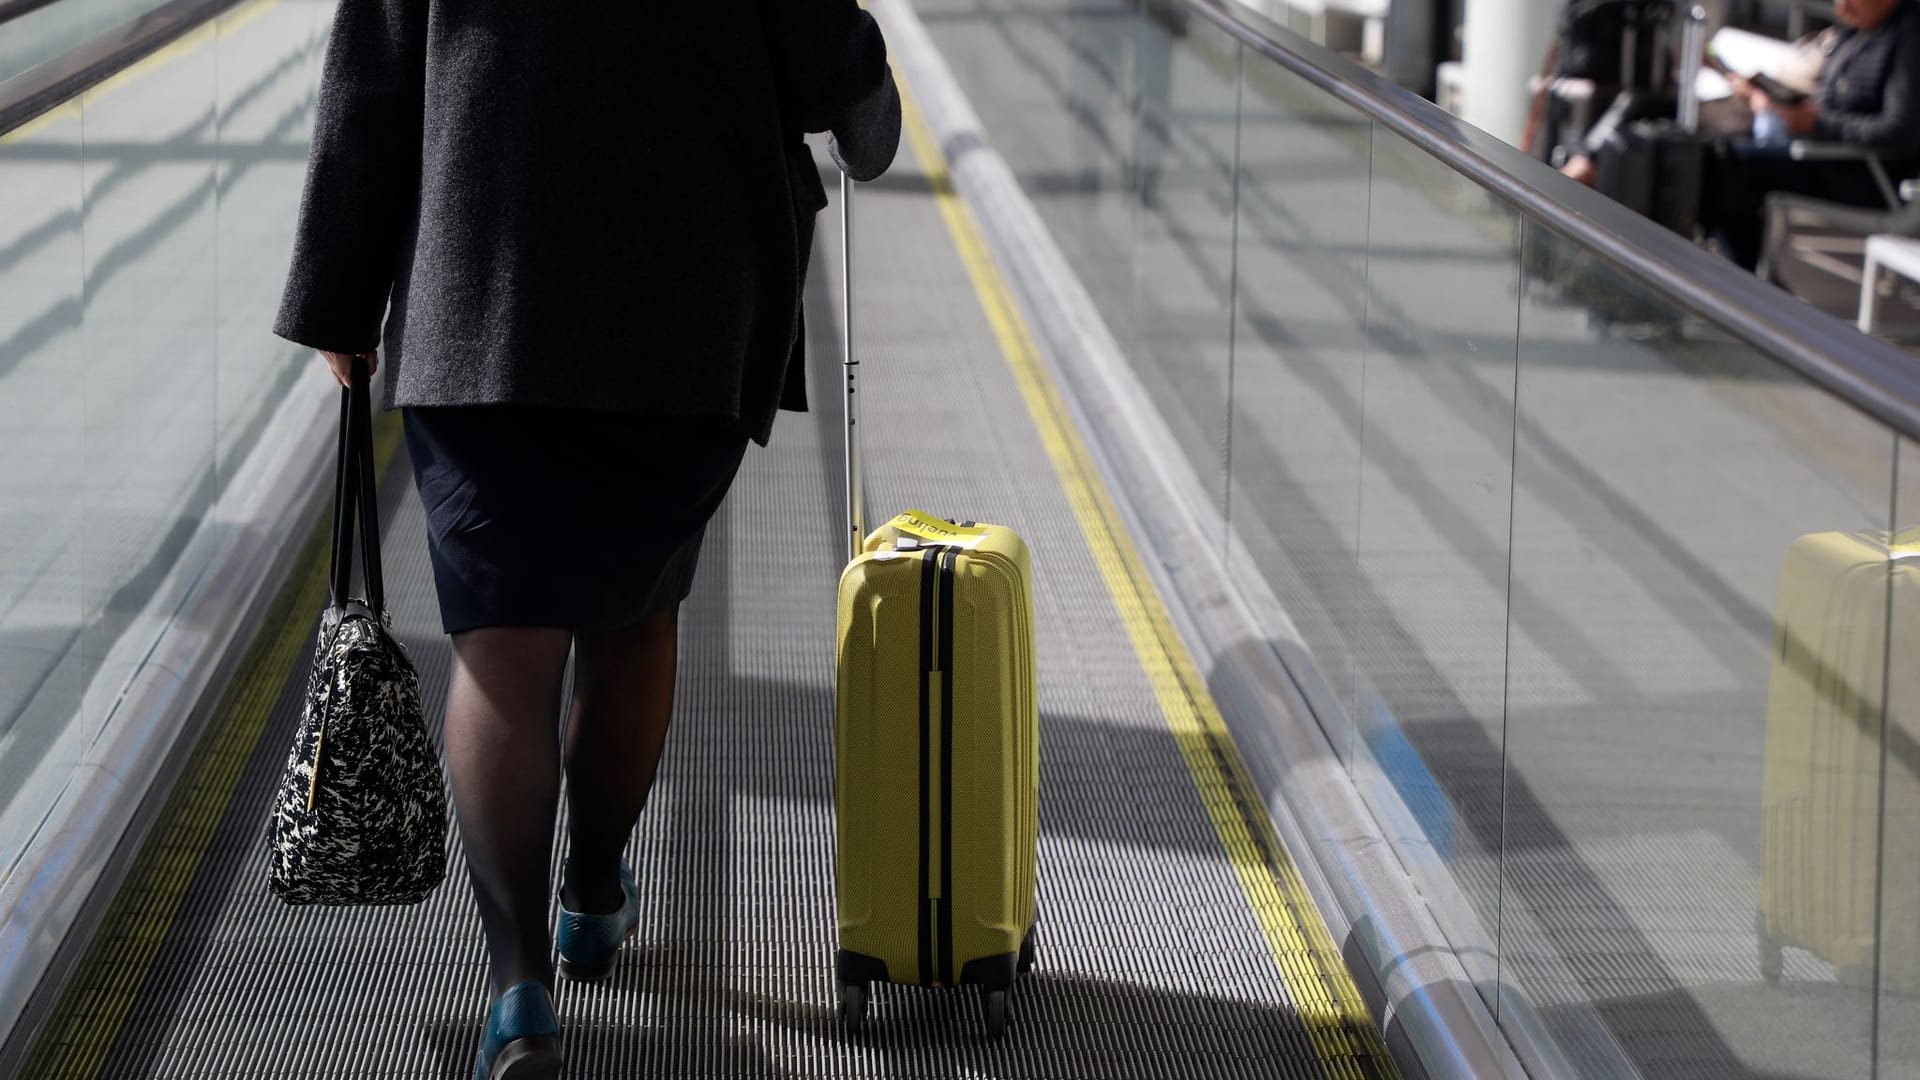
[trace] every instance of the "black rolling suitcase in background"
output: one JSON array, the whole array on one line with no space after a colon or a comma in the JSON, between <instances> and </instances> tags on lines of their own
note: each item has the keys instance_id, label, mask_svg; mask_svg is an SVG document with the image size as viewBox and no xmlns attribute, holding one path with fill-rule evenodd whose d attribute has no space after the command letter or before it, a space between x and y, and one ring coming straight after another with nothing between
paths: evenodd
<instances>
[{"instance_id":1,"label":"black rolling suitcase in background","mask_svg":"<svg viewBox=\"0 0 1920 1080\"><path fill-rule=\"evenodd\" d=\"M1596 161L1596 189L1626 206L1689 239L1693 239L1698 225L1712 141L1669 120L1640 121L1619 129L1606 141Z\"/></svg>"},{"instance_id":2,"label":"black rolling suitcase in background","mask_svg":"<svg viewBox=\"0 0 1920 1080\"><path fill-rule=\"evenodd\" d=\"M1606 132L1595 159L1595 186L1599 191L1691 241L1696 238L1713 141L1699 132L1698 76L1705 45L1704 10L1694 5L1685 14L1679 39L1677 84L1669 89L1657 66L1652 86L1637 97L1622 97L1609 112L1620 120ZM1643 5L1658 26L1674 16L1670 4L1648 2ZM1656 33L1656 55L1666 57L1665 37Z\"/></svg>"}]
</instances>

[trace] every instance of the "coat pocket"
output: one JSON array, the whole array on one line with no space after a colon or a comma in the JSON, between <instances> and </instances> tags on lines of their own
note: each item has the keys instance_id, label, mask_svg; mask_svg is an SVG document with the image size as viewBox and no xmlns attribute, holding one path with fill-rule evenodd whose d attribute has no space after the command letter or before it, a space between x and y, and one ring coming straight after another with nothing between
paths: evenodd
<instances>
[{"instance_id":1,"label":"coat pocket","mask_svg":"<svg viewBox=\"0 0 1920 1080\"><path fill-rule=\"evenodd\" d=\"M806 332L804 316L804 291L812 251L817 213L828 205L828 197L812 150L805 142L796 140L787 148L787 169L795 216L795 261L793 338L790 343L778 408L802 413L808 409L806 362Z\"/></svg>"},{"instance_id":2,"label":"coat pocket","mask_svg":"<svg viewBox=\"0 0 1920 1080\"><path fill-rule=\"evenodd\" d=\"M828 205L828 197L811 148L804 142L795 142L787 148L787 163L790 187L796 213L803 217L815 214Z\"/></svg>"}]
</instances>

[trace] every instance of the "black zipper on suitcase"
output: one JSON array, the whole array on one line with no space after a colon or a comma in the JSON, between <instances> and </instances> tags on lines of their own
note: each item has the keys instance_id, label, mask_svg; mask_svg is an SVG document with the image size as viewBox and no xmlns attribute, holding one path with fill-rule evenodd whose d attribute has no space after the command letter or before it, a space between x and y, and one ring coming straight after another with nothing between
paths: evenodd
<instances>
[{"instance_id":1,"label":"black zipper on suitcase","mask_svg":"<svg viewBox=\"0 0 1920 1080\"><path fill-rule=\"evenodd\" d=\"M920 774L920 871L918 940L921 972L927 981L947 986L955 985L953 951L952 872L953 683L954 591L958 551L935 548L924 555L921 589ZM940 790L940 827L937 841L940 855L940 896L934 896L931 856L935 842L932 825L934 764L932 675L942 674L939 698L940 736L938 773Z\"/></svg>"},{"instance_id":2,"label":"black zipper on suitcase","mask_svg":"<svg viewBox=\"0 0 1920 1080\"><path fill-rule=\"evenodd\" d=\"M953 951L953 809L954 679L955 573L959 551L950 548L941 557L940 594L938 608L940 626L941 712L941 791L942 801L940 846L941 892L938 908L938 945L941 980L947 986L956 985Z\"/></svg>"},{"instance_id":3,"label":"black zipper on suitcase","mask_svg":"<svg viewBox=\"0 0 1920 1080\"><path fill-rule=\"evenodd\" d=\"M934 920L929 911L931 888L931 803L930 786L932 778L931 751L932 674L936 664L936 636L938 629L935 613L938 550L928 550L923 557L920 600L919 771L919 822L920 828L918 928L919 969L924 980L934 970L935 950Z\"/></svg>"}]
</instances>

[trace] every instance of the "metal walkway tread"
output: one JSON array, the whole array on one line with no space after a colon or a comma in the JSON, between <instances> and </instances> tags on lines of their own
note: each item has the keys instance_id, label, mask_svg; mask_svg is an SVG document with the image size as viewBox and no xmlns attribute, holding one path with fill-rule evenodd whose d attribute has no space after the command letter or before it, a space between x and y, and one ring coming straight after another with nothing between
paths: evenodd
<instances>
[{"instance_id":1,"label":"metal walkway tread","mask_svg":"<svg viewBox=\"0 0 1920 1080\"><path fill-rule=\"evenodd\" d=\"M683 615L680 708L658 785L631 847L644 904L642 931L604 984L558 986L571 1077L1358 1077L1392 1072L1369 1053L1378 1033L1351 1032L1354 1054L1331 1061L1298 1010L1326 989L1292 993L1252 903L1139 660L940 214L939 185L904 149L891 175L863 192L859 237L868 497L878 520L909 506L1016 526L1035 549L1043 743L1040 966L1015 992L1016 1026L1002 1043L985 1040L976 994L879 987L867 1036L844 1038L832 1016L832 602L839 563L837 383L833 244L817 245L808 310L817 415L784 417L769 450L755 450L710 534L695 595ZM482 945L455 833L448 882L429 902L410 909L287 909L264 888L266 810L291 736L319 589L289 587L264 637L294 658L279 685L236 685L185 789L95 944L27 1075L69 1078L246 1077L467 1078L485 1004ZM437 726L449 675L422 535L423 517L403 459L385 472L387 579L398 633L419 665L429 722Z\"/></svg>"}]
</instances>

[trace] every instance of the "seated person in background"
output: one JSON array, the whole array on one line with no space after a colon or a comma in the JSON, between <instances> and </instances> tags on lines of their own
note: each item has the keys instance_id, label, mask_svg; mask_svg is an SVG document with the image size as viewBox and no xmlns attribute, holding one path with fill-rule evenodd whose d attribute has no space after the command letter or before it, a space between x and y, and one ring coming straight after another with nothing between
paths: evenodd
<instances>
[{"instance_id":1,"label":"seated person in background","mask_svg":"<svg viewBox=\"0 0 1920 1080\"><path fill-rule=\"evenodd\" d=\"M1783 46L1760 67L1758 74L1749 76L1729 67L1716 52L1717 40L1708 46L1704 64L1720 74L1726 82L1729 94L1721 99L1701 101L1701 132L1718 137L1752 136L1756 142L1772 144L1792 140L1778 111L1754 111L1756 85L1766 85L1791 95L1791 101L1801 101L1818 92L1823 68L1838 28L1829 28Z\"/></svg>"},{"instance_id":2,"label":"seated person in background","mask_svg":"<svg viewBox=\"0 0 1920 1080\"><path fill-rule=\"evenodd\" d=\"M1673 91L1662 94L1621 94L1580 140L1560 172L1583 184L1595 185L1599 154L1619 129L1642 119L1672 119L1678 112L1678 99ZM1704 98L1699 105L1699 134L1710 136L1741 136L1753 131L1753 111L1748 103L1754 81L1729 68L1716 56L1713 44L1708 45L1703 64L1724 76L1733 93L1723 98ZM1780 54L1767 60L1762 73L1774 83L1809 95L1820 83L1820 69L1830 45L1825 39L1832 31L1780 45ZM1707 17L1707 41L1715 42L1715 30L1727 24L1723 11L1709 10ZM1674 67L1681 67L1676 57Z\"/></svg>"},{"instance_id":3,"label":"seated person in background","mask_svg":"<svg viewBox=\"0 0 1920 1080\"><path fill-rule=\"evenodd\" d=\"M1731 77L1736 93L1744 95L1758 120L1756 130L1764 133L1771 122L1785 138L1727 143L1715 157L1702 208L1702 222L1741 266L1751 269L1757 260L1762 239L1764 198L1768 192L1787 191L1864 207L1885 207L1885 196L1864 161L1806 162L1792 161L1786 138L1841 142L1877 150L1894 180L1912 175L1920 159L1920 0L1836 0L1837 27L1816 39L1825 55L1815 91L1801 101L1779 102L1744 78Z\"/></svg>"}]
</instances>

